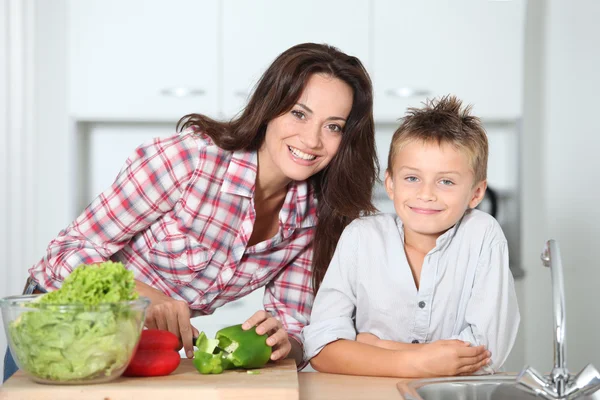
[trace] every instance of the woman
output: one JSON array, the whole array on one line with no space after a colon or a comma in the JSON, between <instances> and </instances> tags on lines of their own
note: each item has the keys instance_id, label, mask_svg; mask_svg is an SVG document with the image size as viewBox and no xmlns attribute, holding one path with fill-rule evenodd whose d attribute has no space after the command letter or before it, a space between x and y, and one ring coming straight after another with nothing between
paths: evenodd
<instances>
[{"instance_id":1,"label":"woman","mask_svg":"<svg viewBox=\"0 0 600 400\"><path fill-rule=\"evenodd\" d=\"M50 243L45 257L29 271L28 292L55 290L76 266L111 260L122 262L135 273L138 292L151 300L146 319L146 327L169 330L179 336L188 357L194 356L192 338L197 333L190 323L191 316L211 314L217 308L265 285L264 311L258 311L242 324L245 329L255 328L258 334L270 333L267 342L273 348L272 361L290 356L302 365L301 329L308 321L313 300L344 226L361 214L374 212L370 194L378 173L372 112L372 87L368 75L360 61L330 46L306 43L292 47L277 57L261 78L244 111L231 122L219 122L198 114L187 115L177 123L181 134L140 146L129 159L111 187L99 195L69 227Z\"/></svg>"}]
</instances>

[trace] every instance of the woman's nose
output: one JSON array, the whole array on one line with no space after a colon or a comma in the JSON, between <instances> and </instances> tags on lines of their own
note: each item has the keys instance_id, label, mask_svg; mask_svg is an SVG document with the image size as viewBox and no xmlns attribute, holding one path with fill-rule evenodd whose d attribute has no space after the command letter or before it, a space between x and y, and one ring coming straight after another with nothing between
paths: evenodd
<instances>
[{"instance_id":1,"label":"woman's nose","mask_svg":"<svg viewBox=\"0 0 600 400\"><path fill-rule=\"evenodd\" d=\"M307 128L301 133L301 140L304 145L308 148L315 148L319 147L321 141L320 134L320 127L318 126L305 127Z\"/></svg>"}]
</instances>

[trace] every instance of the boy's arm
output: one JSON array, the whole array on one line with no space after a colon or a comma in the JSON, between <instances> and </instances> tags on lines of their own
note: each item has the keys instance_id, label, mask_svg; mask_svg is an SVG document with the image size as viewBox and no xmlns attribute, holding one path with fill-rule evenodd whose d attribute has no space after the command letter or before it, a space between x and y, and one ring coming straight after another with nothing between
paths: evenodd
<instances>
[{"instance_id":1,"label":"boy's arm","mask_svg":"<svg viewBox=\"0 0 600 400\"><path fill-rule=\"evenodd\" d=\"M411 366L414 360L413 353L390 350L351 340L338 340L325 346L319 354L312 358L310 362L312 367L317 371L342 374L372 376L403 377L409 377L416 372L415 368Z\"/></svg>"},{"instance_id":2,"label":"boy's arm","mask_svg":"<svg viewBox=\"0 0 600 400\"><path fill-rule=\"evenodd\" d=\"M441 376L449 376L474 373L489 362L488 353L483 347L470 347L462 342L454 341L441 341L423 345L408 345L413 347L403 350L390 350L355 341L345 340L340 340L327 344L311 361L311 365L318 371L323 372L354 375L381 376L407 378L421 378Z\"/></svg>"},{"instance_id":3,"label":"boy's arm","mask_svg":"<svg viewBox=\"0 0 600 400\"><path fill-rule=\"evenodd\" d=\"M396 350L400 351L405 350L414 350L424 346L426 344L416 343L407 343L381 339L378 337L370 333L359 333L357 336L356 341L389 350Z\"/></svg>"},{"instance_id":4,"label":"boy's arm","mask_svg":"<svg viewBox=\"0 0 600 400\"><path fill-rule=\"evenodd\" d=\"M482 372L493 372L499 370L506 360L514 344L518 330L520 317L512 274L509 268L507 243L504 241L493 243L482 255L477 269L470 299L469 299L465 315L465 321L468 325L460 333L452 338L462 340L477 345L484 345L491 353L492 362L489 366L491 370L487 369Z\"/></svg>"}]
</instances>

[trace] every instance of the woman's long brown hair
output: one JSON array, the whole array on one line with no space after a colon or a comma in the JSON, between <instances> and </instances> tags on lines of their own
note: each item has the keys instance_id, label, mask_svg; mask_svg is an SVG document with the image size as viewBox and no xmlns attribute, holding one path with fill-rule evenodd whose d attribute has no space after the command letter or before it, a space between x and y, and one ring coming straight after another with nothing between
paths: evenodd
<instances>
[{"instance_id":1,"label":"woman's long brown hair","mask_svg":"<svg viewBox=\"0 0 600 400\"><path fill-rule=\"evenodd\" d=\"M193 126L211 137L214 143L225 150L258 150L263 143L268 122L292 109L299 98L309 78L317 72L342 80L353 89L353 104L345 126L338 152L326 168L309 178L318 201L317 211L318 221L313 242L312 278L313 290L317 292L334 252L342 231L354 218L377 211L371 201L373 186L377 180L379 172L374 133L372 83L362 63L355 57L349 56L332 46L310 43L293 46L277 57L259 80L247 105L240 115L228 122L217 121L200 114L185 115L177 124L179 131Z\"/></svg>"}]
</instances>

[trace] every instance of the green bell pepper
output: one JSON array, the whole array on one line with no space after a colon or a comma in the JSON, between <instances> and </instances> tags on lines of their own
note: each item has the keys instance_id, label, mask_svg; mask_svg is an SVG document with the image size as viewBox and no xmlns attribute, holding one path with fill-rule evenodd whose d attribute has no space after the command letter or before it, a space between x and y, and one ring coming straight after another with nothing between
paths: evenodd
<instances>
[{"instance_id":1,"label":"green bell pepper","mask_svg":"<svg viewBox=\"0 0 600 400\"><path fill-rule=\"evenodd\" d=\"M239 324L219 330L216 334L216 339L208 339L205 334L201 332L196 342L197 349L194 354L194 364L197 370L203 374L219 374L224 370L236 368L258 368L263 366L269 361L271 354L271 347L266 344L267 335L258 335L254 329L244 331Z\"/></svg>"}]
</instances>

